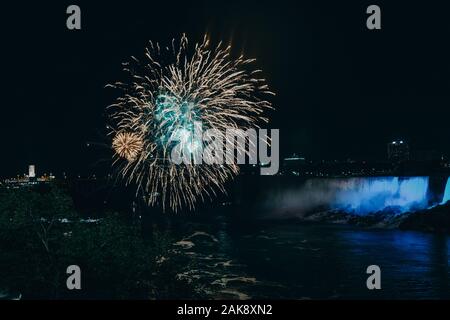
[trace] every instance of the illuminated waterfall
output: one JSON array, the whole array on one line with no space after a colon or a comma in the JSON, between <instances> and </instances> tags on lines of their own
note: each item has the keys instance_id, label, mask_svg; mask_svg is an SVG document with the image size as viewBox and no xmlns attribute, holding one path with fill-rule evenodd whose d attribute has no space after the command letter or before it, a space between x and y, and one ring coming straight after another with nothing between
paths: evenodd
<instances>
[{"instance_id":1,"label":"illuminated waterfall","mask_svg":"<svg viewBox=\"0 0 450 320\"><path fill-rule=\"evenodd\" d=\"M381 211L388 208L400 213L426 208L428 205L428 177L412 177L408 178L390 177L384 177L380 178L359 178L349 179L340 183L340 188L337 190L335 198L331 205L332 209L337 209L352 213L363 215L368 213Z\"/></svg>"},{"instance_id":2,"label":"illuminated waterfall","mask_svg":"<svg viewBox=\"0 0 450 320\"><path fill-rule=\"evenodd\" d=\"M320 178L308 179L302 182L296 182L287 187L279 187L275 189L267 189L264 199L261 203L261 207L265 210L285 216L293 215L301 217L305 214L331 209L358 215L364 215L385 210L397 214L425 209L430 207L432 198L432 191L429 187L429 177L361 177L357 178L340 178L334 179ZM450 200L450 181L447 185L445 200Z\"/></svg>"},{"instance_id":3,"label":"illuminated waterfall","mask_svg":"<svg viewBox=\"0 0 450 320\"><path fill-rule=\"evenodd\" d=\"M446 202L450 201L450 176L447 181L447 182L444 195L442 203L443 204L448 203Z\"/></svg>"}]
</instances>

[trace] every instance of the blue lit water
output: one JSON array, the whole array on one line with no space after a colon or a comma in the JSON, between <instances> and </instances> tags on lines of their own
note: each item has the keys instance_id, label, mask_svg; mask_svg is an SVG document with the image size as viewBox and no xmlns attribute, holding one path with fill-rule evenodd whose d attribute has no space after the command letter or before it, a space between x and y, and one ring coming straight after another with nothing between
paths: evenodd
<instances>
[{"instance_id":1,"label":"blue lit water","mask_svg":"<svg viewBox=\"0 0 450 320\"><path fill-rule=\"evenodd\" d=\"M428 177L410 177L406 178L392 177L383 177L379 178L359 178L349 179L341 183L337 192L336 197L331 206L336 209L341 209L353 213L362 215L368 213L381 211L387 208L396 208L400 212L405 212L417 209L422 209L428 207Z\"/></svg>"},{"instance_id":2,"label":"blue lit water","mask_svg":"<svg viewBox=\"0 0 450 320\"><path fill-rule=\"evenodd\" d=\"M211 298L244 299L248 298L303 299L450 299L450 237L446 236L396 230L369 230L346 226L287 223L268 223L236 226L223 217L210 224L192 224L190 234L186 239L184 250L193 263L182 275L200 283ZM381 291L369 291L366 287L366 267L373 264L379 265L382 273Z\"/></svg>"},{"instance_id":3,"label":"blue lit water","mask_svg":"<svg viewBox=\"0 0 450 320\"><path fill-rule=\"evenodd\" d=\"M450 177L449 177L447 182L444 195L442 204L444 204L449 201L450 201Z\"/></svg>"},{"instance_id":4,"label":"blue lit water","mask_svg":"<svg viewBox=\"0 0 450 320\"><path fill-rule=\"evenodd\" d=\"M286 182L282 181L272 187L264 185L265 190L260 191L263 195L258 199L259 206L257 211L266 212L270 216L301 216L305 213L326 209L338 210L353 214L362 215L387 210L391 212L400 213L415 211L425 209L430 206L430 199L433 199L433 192L429 186L429 177L392 177L366 177L344 178L326 178L298 179Z\"/></svg>"}]
</instances>

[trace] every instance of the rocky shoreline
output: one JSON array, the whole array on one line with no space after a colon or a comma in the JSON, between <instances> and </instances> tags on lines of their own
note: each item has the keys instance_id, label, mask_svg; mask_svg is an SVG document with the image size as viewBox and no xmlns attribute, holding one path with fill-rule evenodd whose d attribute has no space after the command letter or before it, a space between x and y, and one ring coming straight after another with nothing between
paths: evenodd
<instances>
[{"instance_id":1,"label":"rocky shoreline","mask_svg":"<svg viewBox=\"0 0 450 320\"><path fill-rule=\"evenodd\" d=\"M387 209L383 211L373 213L362 216L362 215L351 214L343 211L335 210L331 210L312 213L303 216L300 220L302 221L341 224L355 225L355 226L371 228L392 229L397 228L403 230L410 230L426 232L441 233L450 234L450 203L442 205L438 205L431 208L414 212L400 213L396 212L395 209Z\"/></svg>"}]
</instances>

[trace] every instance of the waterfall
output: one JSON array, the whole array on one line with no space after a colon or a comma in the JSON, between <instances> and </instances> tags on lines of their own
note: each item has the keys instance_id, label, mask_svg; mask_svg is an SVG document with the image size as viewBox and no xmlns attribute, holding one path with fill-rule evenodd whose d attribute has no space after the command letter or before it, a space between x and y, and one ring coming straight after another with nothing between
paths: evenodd
<instances>
[{"instance_id":1,"label":"waterfall","mask_svg":"<svg viewBox=\"0 0 450 320\"><path fill-rule=\"evenodd\" d=\"M428 205L428 177L410 177L406 178L392 177L376 177L371 178L359 178L349 179L342 182L334 200L331 205L332 208L343 210L347 212L363 215L368 213L381 211L388 208L401 213L426 208Z\"/></svg>"},{"instance_id":2,"label":"waterfall","mask_svg":"<svg viewBox=\"0 0 450 320\"><path fill-rule=\"evenodd\" d=\"M265 210L282 215L292 215L299 216L319 210L333 209L353 214L362 215L388 210L394 213L410 212L429 208L429 177L360 177L358 178L339 178L335 179L321 178L316 178L293 182L287 187L280 187L276 189L267 189L264 199L261 203L261 207ZM448 185L447 195L450 190Z\"/></svg>"},{"instance_id":3,"label":"waterfall","mask_svg":"<svg viewBox=\"0 0 450 320\"><path fill-rule=\"evenodd\" d=\"M444 195L442 203L443 204L448 203L446 202L450 201L450 176L447 181L447 182Z\"/></svg>"}]
</instances>

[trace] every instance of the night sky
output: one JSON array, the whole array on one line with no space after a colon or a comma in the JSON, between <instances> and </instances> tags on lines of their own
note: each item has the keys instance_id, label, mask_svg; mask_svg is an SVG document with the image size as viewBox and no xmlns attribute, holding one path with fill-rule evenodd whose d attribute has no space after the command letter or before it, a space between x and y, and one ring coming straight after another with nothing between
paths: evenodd
<instances>
[{"instance_id":1,"label":"night sky","mask_svg":"<svg viewBox=\"0 0 450 320\"><path fill-rule=\"evenodd\" d=\"M2 70L1 123L0 129L1 145L0 178L25 173L28 164L36 164L39 175L45 172L89 173L111 165L106 161L111 153L103 146L85 147L88 141L105 143L105 107L113 102L114 92L103 86L124 78L120 65L132 55L142 58L148 39L166 44L185 32L191 41L200 40L206 32L213 42L230 41L236 50L257 61L276 96L273 102L277 109L271 116L270 128L280 128L282 156L295 152L311 159L385 159L387 141L399 138L409 141L412 149L434 149L450 155L450 28L449 9L442 3L398 1L388 3L347 1L209 1L96 1L92 3L59 1L55 3L39 1L2 4L0 23L2 36L1 56ZM66 7L71 4L80 4L82 15L82 31L71 31L66 28ZM382 30L371 31L366 28L366 9L369 4L379 4L382 11Z\"/></svg>"}]
</instances>

